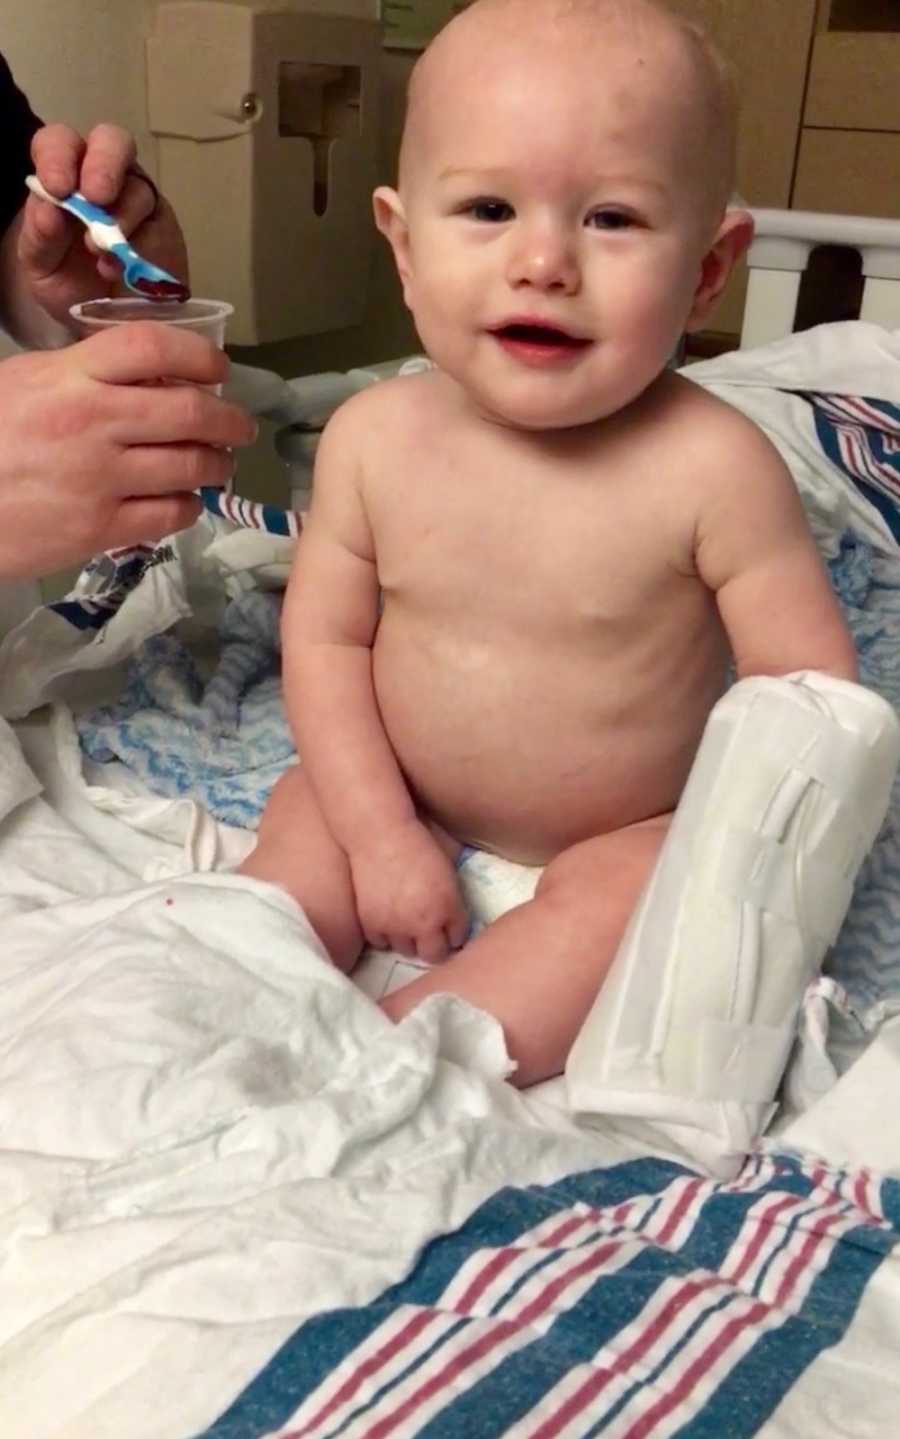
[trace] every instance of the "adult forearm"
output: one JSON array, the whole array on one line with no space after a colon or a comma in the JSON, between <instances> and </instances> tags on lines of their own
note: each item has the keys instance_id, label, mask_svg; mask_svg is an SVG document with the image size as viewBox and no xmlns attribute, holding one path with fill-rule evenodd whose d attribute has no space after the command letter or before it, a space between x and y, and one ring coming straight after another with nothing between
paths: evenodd
<instances>
[{"instance_id":1,"label":"adult forearm","mask_svg":"<svg viewBox=\"0 0 900 1439\"><path fill-rule=\"evenodd\" d=\"M330 643L308 643L294 649L286 679L288 713L297 741L298 749L332 834L348 855L365 843L370 835L383 834L396 824L406 824L415 817L415 808L380 718L372 681L371 650L365 646Z\"/></svg>"}]
</instances>

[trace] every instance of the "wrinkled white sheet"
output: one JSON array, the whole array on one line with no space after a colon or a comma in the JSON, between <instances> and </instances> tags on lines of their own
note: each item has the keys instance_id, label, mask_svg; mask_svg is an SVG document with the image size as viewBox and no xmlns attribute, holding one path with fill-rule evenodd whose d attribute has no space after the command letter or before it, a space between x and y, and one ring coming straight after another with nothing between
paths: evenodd
<instances>
[{"instance_id":1,"label":"wrinkled white sheet","mask_svg":"<svg viewBox=\"0 0 900 1439\"><path fill-rule=\"evenodd\" d=\"M887 524L846 475L824 455L816 435L814 410L802 397L802 392L855 395L897 403L900 396L900 332L889 332L873 324L857 321L823 325L755 349L735 352L688 366L683 373L751 417L775 444L795 480L821 549L831 556L848 524L875 546L895 547Z\"/></svg>"},{"instance_id":2,"label":"wrinkled white sheet","mask_svg":"<svg viewBox=\"0 0 900 1439\"><path fill-rule=\"evenodd\" d=\"M0 1310L0 1433L13 1439L175 1438L210 1420L301 1318L333 1304L362 1302L404 1273L426 1239L458 1224L484 1197L506 1182L540 1182L622 1157L624 1151L597 1134L581 1134L560 1110L519 1096L503 1079L508 1064L500 1030L489 1018L448 999L437 999L395 1029L363 994L328 963L301 912L275 889L224 873L188 873L189 835L151 843L169 876L143 881L149 850L120 821L91 811L71 776L51 772L50 799L38 796L12 730L0 721L0 771L5 777L5 818L0 821L0 953L0 1254L4 1300ZM27 744L34 757L53 755L33 721ZM160 1405L157 1390L162 1378L178 1404Z\"/></svg>"},{"instance_id":3,"label":"wrinkled white sheet","mask_svg":"<svg viewBox=\"0 0 900 1439\"><path fill-rule=\"evenodd\" d=\"M235 835L210 835L168 801L166 834L153 835L161 801L148 801L143 832L94 804L79 778L59 762L58 739L45 714L17 730L47 787L40 796L11 729L0 726L0 760L6 816L0 823L0 1265L0 1433L14 1439L182 1439L215 1420L304 1318L330 1307L364 1303L407 1272L425 1241L454 1227L504 1183L535 1184L654 1150L633 1137L629 1153L600 1127L581 1133L552 1099L520 1095L501 1079L507 1065L500 1034L490 1019L450 1000L435 1000L395 1030L357 988L327 965L300 911L276 890L208 869L235 852ZM824 1406L845 1425L838 1432L879 1439L898 1397L890 1357L900 1315L899 1265L888 1261L869 1284L857 1318L838 1348L825 1352L761 1432L775 1439L812 1434ZM778 1146L900 1175L900 1131L883 1121L900 1051L895 1024L823 1099L779 1136Z\"/></svg>"}]
</instances>

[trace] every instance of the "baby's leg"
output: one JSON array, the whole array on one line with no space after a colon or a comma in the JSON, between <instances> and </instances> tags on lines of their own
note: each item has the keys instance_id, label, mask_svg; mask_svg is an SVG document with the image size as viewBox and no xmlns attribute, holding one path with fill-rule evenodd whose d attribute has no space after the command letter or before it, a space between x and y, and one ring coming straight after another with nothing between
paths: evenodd
<instances>
[{"instance_id":1,"label":"baby's leg","mask_svg":"<svg viewBox=\"0 0 900 1439\"><path fill-rule=\"evenodd\" d=\"M345 972L353 968L365 942L357 919L354 893L347 858L330 833L302 766L293 766L282 776L272 793L261 820L256 846L238 872L282 886L300 904L335 965Z\"/></svg>"},{"instance_id":2,"label":"baby's leg","mask_svg":"<svg viewBox=\"0 0 900 1439\"><path fill-rule=\"evenodd\" d=\"M562 1072L569 1051L605 977L641 891L655 863L671 819L668 814L577 844L555 858L545 869L532 900L513 909L485 929L458 954L383 1000L380 1007L396 1021L432 993L452 993L495 1015L503 1027L509 1052L519 1065L512 1081L522 1087Z\"/></svg>"}]
</instances>

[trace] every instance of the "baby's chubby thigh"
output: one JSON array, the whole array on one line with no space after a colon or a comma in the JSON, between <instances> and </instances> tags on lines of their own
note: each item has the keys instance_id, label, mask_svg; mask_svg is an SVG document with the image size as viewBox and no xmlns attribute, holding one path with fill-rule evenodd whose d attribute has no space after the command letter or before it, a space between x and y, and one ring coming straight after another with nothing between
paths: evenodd
<instances>
[{"instance_id":1,"label":"baby's chubby thigh","mask_svg":"<svg viewBox=\"0 0 900 1439\"><path fill-rule=\"evenodd\" d=\"M576 843L549 861L537 884L533 902L519 913L524 930L514 936L512 925L503 936L498 928L494 939L515 940L518 957L515 967L523 1010L506 1030L519 1068L516 1083L527 1084L562 1072L571 1048L605 980L642 891L653 870L672 819L669 813Z\"/></svg>"},{"instance_id":2,"label":"baby's chubby thigh","mask_svg":"<svg viewBox=\"0 0 900 1439\"><path fill-rule=\"evenodd\" d=\"M598 942L601 949L609 948L610 963L645 884L655 864L672 819L672 813L668 812L576 843L556 856L543 870L535 890L535 900L547 909L552 908L561 926L571 924L579 934L590 933Z\"/></svg>"},{"instance_id":3,"label":"baby's chubby thigh","mask_svg":"<svg viewBox=\"0 0 900 1439\"><path fill-rule=\"evenodd\" d=\"M570 1049L605 978L641 892L654 867L672 818L670 812L574 844L550 860L538 879L532 898L517 904L491 922L457 954L382 1001L382 1008L397 1021L432 993L452 993L496 1016L503 1028L510 1056L517 1062L514 1084L528 1085L561 1072Z\"/></svg>"},{"instance_id":4,"label":"baby's chubby thigh","mask_svg":"<svg viewBox=\"0 0 900 1439\"><path fill-rule=\"evenodd\" d=\"M365 942L358 919L348 858L330 832L314 792L301 765L289 767L274 788L261 819L256 846L241 866L240 873L272 883L286 890L302 908L336 966L345 972L353 968Z\"/></svg>"}]
</instances>

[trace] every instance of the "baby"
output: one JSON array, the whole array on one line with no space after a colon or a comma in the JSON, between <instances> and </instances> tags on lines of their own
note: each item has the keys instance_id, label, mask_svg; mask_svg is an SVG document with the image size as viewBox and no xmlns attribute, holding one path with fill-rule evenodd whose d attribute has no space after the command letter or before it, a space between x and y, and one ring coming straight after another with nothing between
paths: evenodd
<instances>
[{"instance_id":1,"label":"baby","mask_svg":"<svg viewBox=\"0 0 900 1439\"><path fill-rule=\"evenodd\" d=\"M733 182L734 118L725 73L704 37L653 0L477 0L443 30L414 68L396 190L379 187L373 201L433 371L381 383L343 404L326 429L318 452L313 502L284 605L285 697L303 761L275 789L244 872L285 886L303 907L337 966L349 971L366 943L434 962L431 970L381 1003L395 1020L435 991L457 995L497 1016L522 1086L559 1072L609 966L639 894L653 866L731 657L740 676L813 669L855 679L854 651L785 466L750 421L666 366L683 332L699 327L752 234L750 217L726 209ZM464 844L544 869L533 897L469 940L454 864Z\"/></svg>"}]
</instances>

